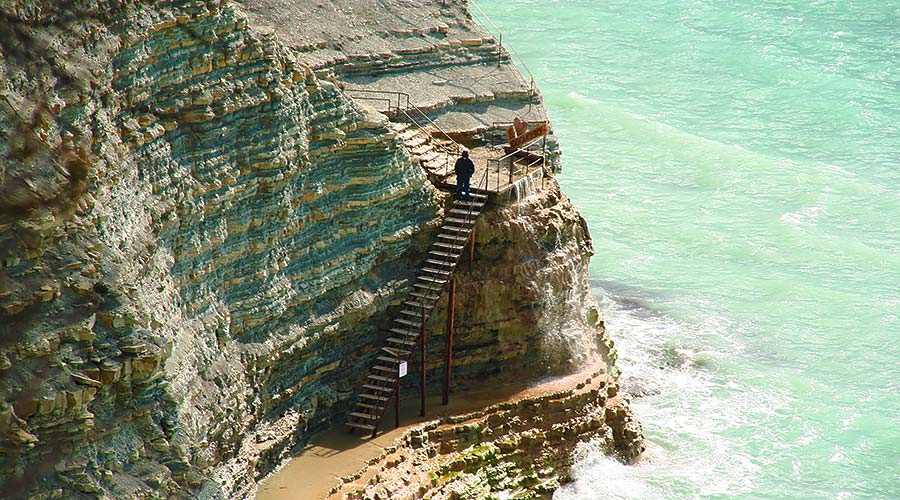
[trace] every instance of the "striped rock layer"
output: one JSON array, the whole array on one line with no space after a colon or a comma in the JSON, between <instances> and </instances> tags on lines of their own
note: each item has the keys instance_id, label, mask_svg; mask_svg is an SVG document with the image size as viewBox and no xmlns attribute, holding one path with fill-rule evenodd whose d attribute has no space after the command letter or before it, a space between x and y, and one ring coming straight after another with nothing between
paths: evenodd
<instances>
[{"instance_id":1,"label":"striped rock layer","mask_svg":"<svg viewBox=\"0 0 900 500\"><path fill-rule=\"evenodd\" d=\"M408 71L411 87L433 69L472 78L493 68L495 43L461 14L459 1L431 13L421 33L384 26L379 38L399 48L372 58L361 45L282 43L275 31L250 22L234 5L223 0L13 1L0 4L0 404L0 498L246 498L255 485L313 433L340 420L376 352L380 331L408 287L439 222L443 201L383 116L357 107L330 79L362 79L372 70L391 80ZM536 376L579 364L581 352L599 351L613 375L615 354L585 280L591 244L582 220L551 180L522 206L492 209L477 229L476 268L459 276L461 308L458 319L457 381L464 385L485 375ZM531 97L518 74L467 97L425 91L421 99L435 111L469 110L485 96L531 110ZM432 322L441 325L447 310L439 304ZM297 30L316 31L307 17ZM513 68L501 51L505 75ZM442 343L436 328L433 350Z\"/></svg>"}]
</instances>

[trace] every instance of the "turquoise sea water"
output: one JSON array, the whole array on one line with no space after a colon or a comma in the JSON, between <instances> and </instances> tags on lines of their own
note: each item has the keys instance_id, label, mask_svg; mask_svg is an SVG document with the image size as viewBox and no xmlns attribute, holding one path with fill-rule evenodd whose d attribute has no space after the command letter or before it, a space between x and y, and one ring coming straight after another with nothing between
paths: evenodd
<instances>
[{"instance_id":1,"label":"turquoise sea water","mask_svg":"<svg viewBox=\"0 0 900 500\"><path fill-rule=\"evenodd\" d=\"M555 499L900 499L900 160L900 2L893 0L628 0L484 0L480 3L534 72L565 153L561 183L589 223L596 251L590 273L619 349L625 384L649 441L647 460L636 467L623 467L585 446L573 483L557 493Z\"/></svg>"}]
</instances>

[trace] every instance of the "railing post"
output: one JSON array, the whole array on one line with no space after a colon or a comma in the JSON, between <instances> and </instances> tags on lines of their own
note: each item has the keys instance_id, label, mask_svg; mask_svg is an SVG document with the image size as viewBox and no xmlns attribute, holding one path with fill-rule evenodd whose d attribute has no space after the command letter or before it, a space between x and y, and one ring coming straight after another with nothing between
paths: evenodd
<instances>
[{"instance_id":1,"label":"railing post","mask_svg":"<svg viewBox=\"0 0 900 500\"><path fill-rule=\"evenodd\" d=\"M373 439L377 437L378 429L380 422L381 418L377 419L374 424L374 429L372 430L371 439ZM382 414L382 419L383 417L383 412Z\"/></svg>"},{"instance_id":2,"label":"railing post","mask_svg":"<svg viewBox=\"0 0 900 500\"><path fill-rule=\"evenodd\" d=\"M445 355L444 378L443 382L442 405L446 406L449 402L449 385L451 374L453 339L455 300L455 280L451 276L450 285L450 291L448 303L447 322L447 335Z\"/></svg>"},{"instance_id":3,"label":"railing post","mask_svg":"<svg viewBox=\"0 0 900 500\"><path fill-rule=\"evenodd\" d=\"M470 274L472 271L473 264L474 258L475 236L475 226L473 226L470 236L469 269Z\"/></svg>"},{"instance_id":4,"label":"railing post","mask_svg":"<svg viewBox=\"0 0 900 500\"><path fill-rule=\"evenodd\" d=\"M421 329L420 356L420 410L419 417L425 417L426 411L426 355L427 347L426 324L426 310L424 302L422 298L421 315L422 324Z\"/></svg>"},{"instance_id":5,"label":"railing post","mask_svg":"<svg viewBox=\"0 0 900 500\"><path fill-rule=\"evenodd\" d=\"M395 416L395 428L398 428L400 425L400 383L399 372L398 377L395 386L394 404Z\"/></svg>"},{"instance_id":6,"label":"railing post","mask_svg":"<svg viewBox=\"0 0 900 500\"><path fill-rule=\"evenodd\" d=\"M542 170L542 176L546 174L547 152L546 139L546 135L544 135L542 141L542 164L541 162Z\"/></svg>"}]
</instances>

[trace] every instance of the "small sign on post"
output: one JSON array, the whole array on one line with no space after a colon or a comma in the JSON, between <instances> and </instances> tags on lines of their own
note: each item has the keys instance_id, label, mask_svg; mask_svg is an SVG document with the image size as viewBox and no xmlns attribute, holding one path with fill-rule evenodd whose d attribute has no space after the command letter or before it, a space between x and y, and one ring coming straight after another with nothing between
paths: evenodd
<instances>
[{"instance_id":1,"label":"small sign on post","mask_svg":"<svg viewBox=\"0 0 900 500\"><path fill-rule=\"evenodd\" d=\"M398 378L401 378L406 376L408 372L408 365L406 361L402 361L399 365L398 372Z\"/></svg>"}]
</instances>

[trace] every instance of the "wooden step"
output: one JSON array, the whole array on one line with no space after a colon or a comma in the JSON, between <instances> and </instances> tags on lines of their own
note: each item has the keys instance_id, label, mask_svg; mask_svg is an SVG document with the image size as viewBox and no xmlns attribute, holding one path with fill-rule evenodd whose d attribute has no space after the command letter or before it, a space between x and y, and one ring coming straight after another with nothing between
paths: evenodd
<instances>
[{"instance_id":1,"label":"wooden step","mask_svg":"<svg viewBox=\"0 0 900 500\"><path fill-rule=\"evenodd\" d=\"M390 400L388 397L379 396L366 393L360 393L358 397L370 400L386 402Z\"/></svg>"},{"instance_id":2,"label":"wooden step","mask_svg":"<svg viewBox=\"0 0 900 500\"><path fill-rule=\"evenodd\" d=\"M380 365L376 365L372 367L373 372L374 371L383 372L387 373L396 374L398 370L396 367L391 367Z\"/></svg>"},{"instance_id":3,"label":"wooden step","mask_svg":"<svg viewBox=\"0 0 900 500\"><path fill-rule=\"evenodd\" d=\"M378 420L382 417L374 415L373 415L366 413L355 412L351 412L350 415L351 416L364 419L373 420Z\"/></svg>"},{"instance_id":4,"label":"wooden step","mask_svg":"<svg viewBox=\"0 0 900 500\"><path fill-rule=\"evenodd\" d=\"M428 310L432 309L434 306L433 304L425 303L414 301L405 301L404 304L405 305L421 310L424 304L424 309Z\"/></svg>"},{"instance_id":5,"label":"wooden step","mask_svg":"<svg viewBox=\"0 0 900 500\"><path fill-rule=\"evenodd\" d=\"M441 291L443 287L435 285L423 283L417 283L413 285L414 287L423 289L431 291Z\"/></svg>"},{"instance_id":6,"label":"wooden step","mask_svg":"<svg viewBox=\"0 0 900 500\"><path fill-rule=\"evenodd\" d=\"M439 266L443 266L451 269L455 266L453 261L445 260L430 259L426 259L426 263L433 265Z\"/></svg>"},{"instance_id":7,"label":"wooden step","mask_svg":"<svg viewBox=\"0 0 900 500\"><path fill-rule=\"evenodd\" d=\"M473 199L473 201L454 200L454 205L457 206L473 207L480 208L484 206L484 203Z\"/></svg>"},{"instance_id":8,"label":"wooden step","mask_svg":"<svg viewBox=\"0 0 900 500\"><path fill-rule=\"evenodd\" d=\"M441 228L442 232L446 233L459 234L467 234L471 232L472 228L471 227L465 228L467 227L463 227L448 225L443 225Z\"/></svg>"},{"instance_id":9,"label":"wooden step","mask_svg":"<svg viewBox=\"0 0 900 500\"><path fill-rule=\"evenodd\" d=\"M404 131L410 128L411 125L407 123L403 122L390 122L390 126L395 132L399 133ZM499 135L501 131L497 131Z\"/></svg>"},{"instance_id":10,"label":"wooden step","mask_svg":"<svg viewBox=\"0 0 900 500\"><path fill-rule=\"evenodd\" d=\"M421 300L425 300L436 301L440 299L439 295L428 294L423 292L411 292L410 295L411 296Z\"/></svg>"},{"instance_id":11,"label":"wooden step","mask_svg":"<svg viewBox=\"0 0 900 500\"><path fill-rule=\"evenodd\" d=\"M469 218L471 216L477 217L481 211L473 209L471 210L467 209L463 209L455 208L449 211L450 215L451 214L462 216L465 218Z\"/></svg>"},{"instance_id":12,"label":"wooden step","mask_svg":"<svg viewBox=\"0 0 900 500\"><path fill-rule=\"evenodd\" d=\"M358 428L366 430L371 431L375 429L375 425L370 425L354 422L345 422L346 425L351 427Z\"/></svg>"},{"instance_id":13,"label":"wooden step","mask_svg":"<svg viewBox=\"0 0 900 500\"><path fill-rule=\"evenodd\" d=\"M412 337L417 339L420 335L420 326L413 329L414 328L404 327L407 329L399 328L393 328L389 330L392 333L403 336L408 337Z\"/></svg>"},{"instance_id":14,"label":"wooden step","mask_svg":"<svg viewBox=\"0 0 900 500\"><path fill-rule=\"evenodd\" d=\"M386 407L384 406L374 405L372 404L360 402L356 402L355 405L362 408L369 409L377 411L381 411Z\"/></svg>"},{"instance_id":15,"label":"wooden step","mask_svg":"<svg viewBox=\"0 0 900 500\"><path fill-rule=\"evenodd\" d=\"M414 150L421 149L423 145L427 146L428 151L431 151L433 149L429 142L428 137L420 134L418 135L414 135L404 142L407 148L412 150L416 154L422 154Z\"/></svg>"},{"instance_id":16,"label":"wooden step","mask_svg":"<svg viewBox=\"0 0 900 500\"><path fill-rule=\"evenodd\" d=\"M413 346L417 343L415 341L411 341L403 339L392 337L391 337L386 340L390 342L397 344L409 346Z\"/></svg>"},{"instance_id":17,"label":"wooden step","mask_svg":"<svg viewBox=\"0 0 900 500\"><path fill-rule=\"evenodd\" d=\"M450 163L446 157L444 158L438 158L434 159L424 162L425 168L433 170L437 172L449 172Z\"/></svg>"},{"instance_id":18,"label":"wooden step","mask_svg":"<svg viewBox=\"0 0 900 500\"><path fill-rule=\"evenodd\" d=\"M392 386L388 387L380 386L369 384L363 384L363 388L374 391L382 392L387 393L393 393L394 387Z\"/></svg>"},{"instance_id":19,"label":"wooden step","mask_svg":"<svg viewBox=\"0 0 900 500\"><path fill-rule=\"evenodd\" d=\"M458 241L467 241L471 238L468 236L457 236L450 234L443 234L443 233L438 235L438 238L442 238L447 239Z\"/></svg>"},{"instance_id":20,"label":"wooden step","mask_svg":"<svg viewBox=\"0 0 900 500\"><path fill-rule=\"evenodd\" d=\"M368 377L367 378L379 381L392 383L396 383L397 379L395 378L387 377L379 375L368 375Z\"/></svg>"},{"instance_id":21,"label":"wooden step","mask_svg":"<svg viewBox=\"0 0 900 500\"><path fill-rule=\"evenodd\" d=\"M451 222L457 224L467 225L471 225L475 223L476 219L474 218L468 219L464 219L452 217L447 217L443 220L446 222Z\"/></svg>"},{"instance_id":22,"label":"wooden step","mask_svg":"<svg viewBox=\"0 0 900 500\"><path fill-rule=\"evenodd\" d=\"M461 250L465 248L464 246L455 245L453 244L445 243L438 241L433 244L433 246L452 250Z\"/></svg>"},{"instance_id":23,"label":"wooden step","mask_svg":"<svg viewBox=\"0 0 900 500\"><path fill-rule=\"evenodd\" d=\"M400 137L404 142L408 141L417 136L421 135L420 129L412 128L410 129L405 129L400 133Z\"/></svg>"},{"instance_id":24,"label":"wooden step","mask_svg":"<svg viewBox=\"0 0 900 500\"><path fill-rule=\"evenodd\" d=\"M484 204L487 198L484 194L477 193L472 190L471 195L472 201L459 200L454 198L454 202L457 202L463 204Z\"/></svg>"},{"instance_id":25,"label":"wooden step","mask_svg":"<svg viewBox=\"0 0 900 500\"><path fill-rule=\"evenodd\" d=\"M436 277L425 275L418 275L418 279L422 281L437 284L445 284L448 280L444 277Z\"/></svg>"},{"instance_id":26,"label":"wooden step","mask_svg":"<svg viewBox=\"0 0 900 500\"><path fill-rule=\"evenodd\" d=\"M405 356L408 356L413 352L391 346L384 346L380 348L391 356L400 360L397 362L401 362Z\"/></svg>"},{"instance_id":27,"label":"wooden step","mask_svg":"<svg viewBox=\"0 0 900 500\"><path fill-rule=\"evenodd\" d=\"M394 357L382 356L378 356L376 359L380 361L388 363L398 364L402 361L399 359ZM396 371L396 369L393 370Z\"/></svg>"},{"instance_id":28,"label":"wooden step","mask_svg":"<svg viewBox=\"0 0 900 500\"><path fill-rule=\"evenodd\" d=\"M396 318L395 317L394 322L403 325L405 325L410 327L419 328L421 327L421 321L415 321L409 320L402 318Z\"/></svg>"},{"instance_id":29,"label":"wooden step","mask_svg":"<svg viewBox=\"0 0 900 500\"><path fill-rule=\"evenodd\" d=\"M433 255L437 255L439 257L444 257L448 259L453 259L455 260L461 255L455 252L449 253L451 252L445 252L441 250L429 250L428 253Z\"/></svg>"},{"instance_id":30,"label":"wooden step","mask_svg":"<svg viewBox=\"0 0 900 500\"><path fill-rule=\"evenodd\" d=\"M435 274L444 276L448 276L452 273L451 272L450 270L444 270L428 267L421 269L422 273L423 272Z\"/></svg>"},{"instance_id":31,"label":"wooden step","mask_svg":"<svg viewBox=\"0 0 900 500\"><path fill-rule=\"evenodd\" d=\"M417 308L413 310L404 310L399 313L401 314L416 318L422 318L422 313L421 308Z\"/></svg>"}]
</instances>

